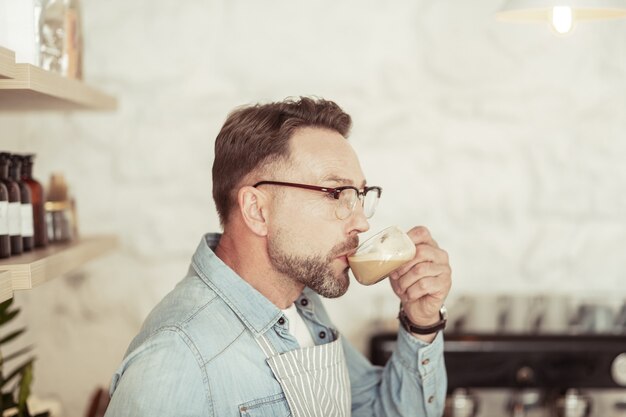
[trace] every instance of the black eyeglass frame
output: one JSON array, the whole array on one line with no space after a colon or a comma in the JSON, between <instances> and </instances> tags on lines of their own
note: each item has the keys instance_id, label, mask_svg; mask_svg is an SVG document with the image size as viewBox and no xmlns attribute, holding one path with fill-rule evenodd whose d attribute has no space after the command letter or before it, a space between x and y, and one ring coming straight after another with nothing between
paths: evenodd
<instances>
[{"instance_id":1,"label":"black eyeglass frame","mask_svg":"<svg viewBox=\"0 0 626 417\"><path fill-rule=\"evenodd\" d=\"M363 192L356 187L352 186L342 186L333 188L329 187L324 187L305 184L287 182L273 181L260 181L252 186L255 188L261 185L275 185L291 187L323 192L329 194L335 199L339 199L340 194L343 190L350 189L355 190L357 194L357 199L363 203L366 194L371 191L376 191L378 195L378 199L380 199L382 192L382 187L376 186L364 187Z\"/></svg>"}]
</instances>

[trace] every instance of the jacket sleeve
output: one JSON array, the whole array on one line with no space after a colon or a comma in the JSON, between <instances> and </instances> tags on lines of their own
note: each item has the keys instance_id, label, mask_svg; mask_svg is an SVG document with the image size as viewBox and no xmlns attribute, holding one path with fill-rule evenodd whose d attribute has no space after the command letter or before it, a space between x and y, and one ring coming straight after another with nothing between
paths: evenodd
<instances>
[{"instance_id":1,"label":"jacket sleeve","mask_svg":"<svg viewBox=\"0 0 626 417\"><path fill-rule=\"evenodd\" d=\"M447 378L443 354L443 335L440 331L432 343L428 344L416 339L401 327L398 334L396 349L384 368L373 365L348 342L343 338L344 342L343 346L350 376L352 399L352 417L379 417L413 416L438 417L443 415L447 385Z\"/></svg>"},{"instance_id":2,"label":"jacket sleeve","mask_svg":"<svg viewBox=\"0 0 626 417\"><path fill-rule=\"evenodd\" d=\"M113 378L110 389L111 399L104 417L147 417L160 416L164 417L195 416L213 416L205 378L194 353L193 347L188 345L185 336L174 330L163 330L153 336L127 355Z\"/></svg>"}]
</instances>

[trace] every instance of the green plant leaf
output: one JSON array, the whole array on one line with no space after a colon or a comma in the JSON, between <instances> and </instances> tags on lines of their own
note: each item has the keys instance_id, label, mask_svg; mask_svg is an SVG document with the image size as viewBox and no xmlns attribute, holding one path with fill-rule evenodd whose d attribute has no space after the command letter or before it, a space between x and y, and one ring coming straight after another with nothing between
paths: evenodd
<instances>
[{"instance_id":1,"label":"green plant leaf","mask_svg":"<svg viewBox=\"0 0 626 417\"><path fill-rule=\"evenodd\" d=\"M4 337L1 339L0 340L0 345L7 343L12 340L14 339L26 331L25 327L21 329L17 330Z\"/></svg>"},{"instance_id":2,"label":"green plant leaf","mask_svg":"<svg viewBox=\"0 0 626 417\"><path fill-rule=\"evenodd\" d=\"M31 345L14 352L8 355L4 356L2 363L3 364L24 354L30 352L33 348L33 346Z\"/></svg>"},{"instance_id":3,"label":"green plant leaf","mask_svg":"<svg viewBox=\"0 0 626 417\"><path fill-rule=\"evenodd\" d=\"M15 299L11 298L1 303L0 304L0 314L4 313L12 304L14 300Z\"/></svg>"},{"instance_id":4,"label":"green plant leaf","mask_svg":"<svg viewBox=\"0 0 626 417\"><path fill-rule=\"evenodd\" d=\"M12 393L2 393L0 396L0 411L3 411L16 407L16 404L14 400L13 395Z\"/></svg>"},{"instance_id":5,"label":"green plant leaf","mask_svg":"<svg viewBox=\"0 0 626 417\"><path fill-rule=\"evenodd\" d=\"M27 414L27 405L26 403L31 391L31 387L33 379L33 366L32 361L25 367L19 387L18 402L18 417L25 417Z\"/></svg>"},{"instance_id":6,"label":"green plant leaf","mask_svg":"<svg viewBox=\"0 0 626 417\"><path fill-rule=\"evenodd\" d=\"M0 389L4 389L6 385L18 375L21 374L23 375L26 371L26 368L32 365L35 359L36 358L31 358L26 362L19 366L15 369L3 380L1 386L0 384Z\"/></svg>"},{"instance_id":7,"label":"green plant leaf","mask_svg":"<svg viewBox=\"0 0 626 417\"><path fill-rule=\"evenodd\" d=\"M7 314L0 314L0 326L1 326L7 323L12 320L19 314L20 310L18 309L5 313Z\"/></svg>"}]
</instances>

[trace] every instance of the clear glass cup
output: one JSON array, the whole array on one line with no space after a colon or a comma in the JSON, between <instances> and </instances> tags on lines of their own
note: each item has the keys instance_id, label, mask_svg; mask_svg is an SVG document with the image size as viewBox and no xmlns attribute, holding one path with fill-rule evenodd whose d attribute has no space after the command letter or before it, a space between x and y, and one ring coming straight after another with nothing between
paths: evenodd
<instances>
[{"instance_id":1,"label":"clear glass cup","mask_svg":"<svg viewBox=\"0 0 626 417\"><path fill-rule=\"evenodd\" d=\"M355 253L348 257L348 261L353 274L358 282L364 285L372 285L380 281L385 278L392 272L415 257L416 247L408 235L395 226L391 226L379 232L364 242L357 248Z\"/></svg>"}]
</instances>

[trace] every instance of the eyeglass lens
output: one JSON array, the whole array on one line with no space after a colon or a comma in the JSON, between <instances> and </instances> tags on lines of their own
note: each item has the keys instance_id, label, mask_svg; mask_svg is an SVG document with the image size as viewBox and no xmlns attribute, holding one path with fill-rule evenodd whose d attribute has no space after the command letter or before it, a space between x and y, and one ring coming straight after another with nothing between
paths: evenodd
<instances>
[{"instance_id":1,"label":"eyeglass lens","mask_svg":"<svg viewBox=\"0 0 626 417\"><path fill-rule=\"evenodd\" d=\"M350 216L354 210L359 200L357 191L353 189L345 189L340 192L338 204L336 211L336 216L342 220ZM363 198L362 206L363 205L364 214L367 218L371 218L375 211L379 198L377 190L370 190Z\"/></svg>"}]
</instances>

